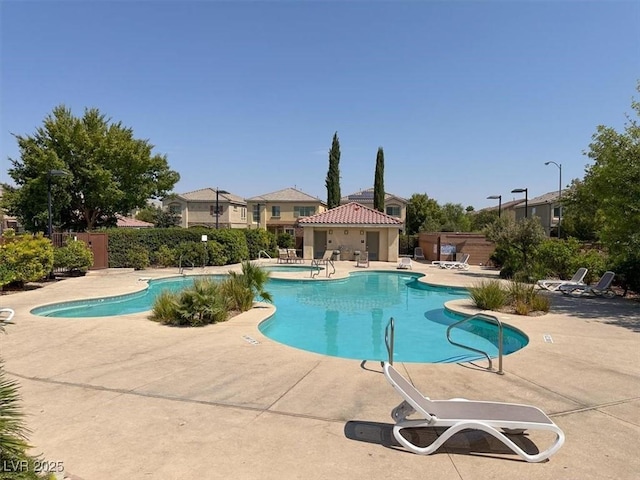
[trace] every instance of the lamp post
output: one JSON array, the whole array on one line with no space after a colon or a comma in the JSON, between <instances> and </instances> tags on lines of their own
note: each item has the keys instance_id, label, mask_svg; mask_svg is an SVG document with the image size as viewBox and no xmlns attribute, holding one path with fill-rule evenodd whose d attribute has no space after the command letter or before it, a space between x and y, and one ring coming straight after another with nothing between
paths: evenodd
<instances>
[{"instance_id":1,"label":"lamp post","mask_svg":"<svg viewBox=\"0 0 640 480\"><path fill-rule=\"evenodd\" d=\"M48 195L47 199L48 209L48 236L51 241L53 241L52 230L52 202L51 193L52 181L52 177L59 176L66 176L70 174L66 171L53 169L47 172L47 191Z\"/></svg>"},{"instance_id":2,"label":"lamp post","mask_svg":"<svg viewBox=\"0 0 640 480\"><path fill-rule=\"evenodd\" d=\"M497 199L499 200L498 213L499 219L501 216L501 195L490 195L492 196L488 196L487 199Z\"/></svg>"},{"instance_id":3,"label":"lamp post","mask_svg":"<svg viewBox=\"0 0 640 480\"><path fill-rule=\"evenodd\" d=\"M224 190L220 190L216 187L216 198L215 209L216 221L215 225L216 227L216 231L219 227L219 195L220 193L224 194L228 194L230 193Z\"/></svg>"},{"instance_id":4,"label":"lamp post","mask_svg":"<svg viewBox=\"0 0 640 480\"><path fill-rule=\"evenodd\" d=\"M560 238L560 227L562 212L562 208L560 204L561 199L562 185L562 164L559 164L554 161L545 162L545 165L554 164L559 170L559 177L558 200L559 209L558 214L557 237Z\"/></svg>"},{"instance_id":5,"label":"lamp post","mask_svg":"<svg viewBox=\"0 0 640 480\"><path fill-rule=\"evenodd\" d=\"M528 188L516 188L511 191L511 193L525 193L525 218L528 218Z\"/></svg>"}]
</instances>

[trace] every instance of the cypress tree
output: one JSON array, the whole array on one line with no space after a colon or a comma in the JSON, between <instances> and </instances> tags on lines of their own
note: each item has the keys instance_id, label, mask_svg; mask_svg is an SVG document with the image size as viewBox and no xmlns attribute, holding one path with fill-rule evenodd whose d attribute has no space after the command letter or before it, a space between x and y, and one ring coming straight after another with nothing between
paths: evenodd
<instances>
[{"instance_id":1,"label":"cypress tree","mask_svg":"<svg viewBox=\"0 0 640 480\"><path fill-rule=\"evenodd\" d=\"M340 188L340 174L339 170L340 152L340 145L337 133L335 131L332 142L332 146L329 152L329 167L326 180L327 196L327 205L329 209L339 206L341 197Z\"/></svg>"},{"instance_id":2,"label":"cypress tree","mask_svg":"<svg viewBox=\"0 0 640 480\"><path fill-rule=\"evenodd\" d=\"M374 183L374 209L384 213L385 210L385 201L384 178L384 155L383 148L379 146L377 153L375 174Z\"/></svg>"}]
</instances>

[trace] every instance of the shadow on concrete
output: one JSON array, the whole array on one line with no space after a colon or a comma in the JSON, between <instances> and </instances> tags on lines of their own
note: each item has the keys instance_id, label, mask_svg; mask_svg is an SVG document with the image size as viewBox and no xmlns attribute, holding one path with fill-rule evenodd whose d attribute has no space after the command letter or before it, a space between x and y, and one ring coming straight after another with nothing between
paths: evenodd
<instances>
[{"instance_id":1,"label":"shadow on concrete","mask_svg":"<svg viewBox=\"0 0 640 480\"><path fill-rule=\"evenodd\" d=\"M509 455L508 459L521 462L522 460L516 455L499 440L485 432L477 430L465 430L454 435L440 448L434 454L451 453L467 455L481 454L502 455ZM412 453L402 447L393 436L393 424L353 420L346 422L344 430L345 436L349 439L362 442L378 444L387 448L396 449L408 453ZM407 428L402 431L405 438L414 444L423 447L433 443L447 428ZM533 455L539 453L537 446L524 434L518 435L507 435L513 442L529 454Z\"/></svg>"},{"instance_id":2,"label":"shadow on concrete","mask_svg":"<svg viewBox=\"0 0 640 480\"><path fill-rule=\"evenodd\" d=\"M551 305L550 313L556 313L565 315L569 317L574 317L622 327L640 334L640 303L635 300L618 297L612 298L594 297L590 296L576 297L562 294L561 292L541 292L550 299Z\"/></svg>"}]
</instances>

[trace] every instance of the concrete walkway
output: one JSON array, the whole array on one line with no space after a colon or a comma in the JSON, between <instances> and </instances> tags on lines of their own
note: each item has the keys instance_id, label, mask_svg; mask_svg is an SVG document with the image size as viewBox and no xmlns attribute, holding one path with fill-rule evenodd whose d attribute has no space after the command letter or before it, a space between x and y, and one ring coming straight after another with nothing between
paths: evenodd
<instances>
[{"instance_id":1,"label":"concrete walkway","mask_svg":"<svg viewBox=\"0 0 640 480\"><path fill-rule=\"evenodd\" d=\"M528 333L531 342L525 349L504 358L505 376L485 372L469 364L395 364L426 395L438 399L458 397L532 404L544 409L566 433L566 444L548 463L526 464L483 433L461 433L439 452L425 457L405 452L392 441L390 412L401 400L381 374L380 365L319 355L280 345L261 335L256 325L274 311L265 304L225 323L196 329L163 327L138 314L111 318L59 319L30 315L32 307L54 302L127 293L146 287L139 277L160 277L177 272L164 270L138 272L106 270L60 281L35 290L0 296L0 305L16 309L15 323L0 340L0 351L8 374L20 383L32 443L47 460L64 463L66 478L78 480L125 479L387 479L391 478L476 479L636 479L640 470L640 303L623 299L571 298L551 292L552 312L542 317L501 316L503 320ZM435 284L465 286L496 274L473 266L469 272L449 271L414 262L414 271L426 272L425 280ZM354 263L339 262L337 276L347 275ZM471 311L470 302L460 299L451 307ZM395 264L373 263L370 269L395 269ZM544 449L545 437L525 437ZM304 274L274 274L297 278ZM206 271L225 272L227 267Z\"/></svg>"}]
</instances>

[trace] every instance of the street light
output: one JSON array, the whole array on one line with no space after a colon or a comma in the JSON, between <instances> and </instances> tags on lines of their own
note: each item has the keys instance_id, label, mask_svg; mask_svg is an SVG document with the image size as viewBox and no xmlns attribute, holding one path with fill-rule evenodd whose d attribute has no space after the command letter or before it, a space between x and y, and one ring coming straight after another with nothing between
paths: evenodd
<instances>
[{"instance_id":1,"label":"street light","mask_svg":"<svg viewBox=\"0 0 640 480\"><path fill-rule=\"evenodd\" d=\"M562 208L560 204L561 199L562 185L562 164L559 164L554 161L545 162L545 165L554 164L559 170L559 177L558 200L559 209L558 216L557 235L560 239L560 227L562 211Z\"/></svg>"},{"instance_id":2,"label":"street light","mask_svg":"<svg viewBox=\"0 0 640 480\"><path fill-rule=\"evenodd\" d=\"M48 204L48 236L51 241L53 241L52 230L52 202L51 193L52 181L52 177L61 176L66 176L70 173L62 170L51 169L47 173L47 182Z\"/></svg>"},{"instance_id":3,"label":"street light","mask_svg":"<svg viewBox=\"0 0 640 480\"><path fill-rule=\"evenodd\" d=\"M497 199L499 200L499 204L498 209L499 219L501 216L501 195L490 195L492 196L488 196L487 199Z\"/></svg>"},{"instance_id":4,"label":"street light","mask_svg":"<svg viewBox=\"0 0 640 480\"><path fill-rule=\"evenodd\" d=\"M511 191L511 193L525 193L525 218L528 218L528 188L516 188Z\"/></svg>"},{"instance_id":5,"label":"street light","mask_svg":"<svg viewBox=\"0 0 640 480\"><path fill-rule=\"evenodd\" d=\"M216 201L215 206L216 224L216 231L219 227L219 195L220 193L225 194L229 194L229 192L228 191L216 189Z\"/></svg>"}]
</instances>

